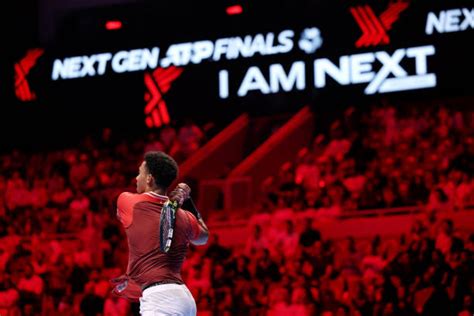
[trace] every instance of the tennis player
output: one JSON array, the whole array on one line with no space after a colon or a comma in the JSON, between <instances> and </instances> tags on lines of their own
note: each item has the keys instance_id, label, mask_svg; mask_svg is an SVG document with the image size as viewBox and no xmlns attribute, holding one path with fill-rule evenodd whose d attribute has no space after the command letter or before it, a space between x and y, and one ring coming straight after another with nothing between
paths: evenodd
<instances>
[{"instance_id":1,"label":"tennis player","mask_svg":"<svg viewBox=\"0 0 474 316\"><path fill-rule=\"evenodd\" d=\"M209 231L200 214L189 195L191 191L186 184L181 183L166 197L168 188L178 175L178 166L173 158L162 152L147 152L139 168L137 179L137 193L124 192L118 197L117 206L117 216L125 228L129 249L129 260L126 274L111 281L115 285L114 293L132 300L140 300L140 314L144 316L173 315L192 316L196 315L196 306L195 301L182 279L180 272L189 247L189 243L196 245L205 245L208 239ZM171 241L166 249L160 240ZM184 210L181 205L189 210Z\"/></svg>"}]
</instances>

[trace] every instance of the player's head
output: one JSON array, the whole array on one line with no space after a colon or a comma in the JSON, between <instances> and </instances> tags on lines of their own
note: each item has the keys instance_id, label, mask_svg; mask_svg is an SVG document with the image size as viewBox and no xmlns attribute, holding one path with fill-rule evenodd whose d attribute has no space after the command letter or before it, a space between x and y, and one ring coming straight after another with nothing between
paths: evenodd
<instances>
[{"instance_id":1,"label":"player's head","mask_svg":"<svg viewBox=\"0 0 474 316\"><path fill-rule=\"evenodd\" d=\"M136 178L137 182L137 192L142 193L151 190L160 189L165 192L178 175L178 166L175 160L165 153L158 151L151 151L146 153L145 152L144 160L139 168L139 173Z\"/></svg>"}]
</instances>

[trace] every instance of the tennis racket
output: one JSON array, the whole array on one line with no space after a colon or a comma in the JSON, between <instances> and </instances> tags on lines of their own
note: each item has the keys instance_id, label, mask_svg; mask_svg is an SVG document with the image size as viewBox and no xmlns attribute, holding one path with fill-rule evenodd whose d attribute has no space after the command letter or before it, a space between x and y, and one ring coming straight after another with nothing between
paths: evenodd
<instances>
[{"instance_id":1,"label":"tennis racket","mask_svg":"<svg viewBox=\"0 0 474 316\"><path fill-rule=\"evenodd\" d=\"M174 232L176 217L176 213L178 209L189 196L191 190L186 184L180 183L170 194L170 199L164 203L161 211L160 222L160 247L161 251L167 253L171 247Z\"/></svg>"},{"instance_id":2,"label":"tennis racket","mask_svg":"<svg viewBox=\"0 0 474 316\"><path fill-rule=\"evenodd\" d=\"M160 222L160 245L161 251L165 252L165 253L169 251L171 244L173 236L176 217L176 212L179 206L177 201L167 200L169 201L165 202L161 211Z\"/></svg>"}]
</instances>

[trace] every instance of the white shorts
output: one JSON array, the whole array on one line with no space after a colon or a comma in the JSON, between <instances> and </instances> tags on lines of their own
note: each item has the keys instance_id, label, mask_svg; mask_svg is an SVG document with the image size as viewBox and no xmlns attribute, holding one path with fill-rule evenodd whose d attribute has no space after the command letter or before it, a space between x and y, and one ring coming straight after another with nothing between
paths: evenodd
<instances>
[{"instance_id":1,"label":"white shorts","mask_svg":"<svg viewBox=\"0 0 474 316\"><path fill-rule=\"evenodd\" d=\"M152 286L144 290L140 299L140 314L143 316L165 316L169 315L190 316L195 316L197 310L195 301L189 289L183 284L163 284Z\"/></svg>"}]
</instances>

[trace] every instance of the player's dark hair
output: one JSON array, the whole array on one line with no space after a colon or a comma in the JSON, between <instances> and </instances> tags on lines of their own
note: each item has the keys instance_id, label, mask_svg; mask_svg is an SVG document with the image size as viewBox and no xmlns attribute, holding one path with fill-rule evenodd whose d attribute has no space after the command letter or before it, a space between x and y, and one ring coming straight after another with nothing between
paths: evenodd
<instances>
[{"instance_id":1,"label":"player's dark hair","mask_svg":"<svg viewBox=\"0 0 474 316\"><path fill-rule=\"evenodd\" d=\"M166 191L171 184L178 176L178 166L175 160L170 156L160 151L152 151L145 153L144 158L148 172L153 176L156 185L162 189Z\"/></svg>"}]
</instances>

